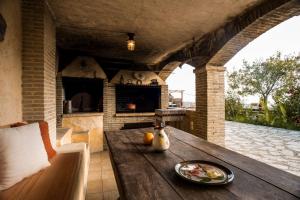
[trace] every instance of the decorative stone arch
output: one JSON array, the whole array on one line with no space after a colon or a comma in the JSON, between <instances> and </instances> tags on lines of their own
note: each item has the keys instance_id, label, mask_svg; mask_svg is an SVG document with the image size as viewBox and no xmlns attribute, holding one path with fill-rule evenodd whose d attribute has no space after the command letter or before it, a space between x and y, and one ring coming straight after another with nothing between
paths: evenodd
<instances>
[{"instance_id":1,"label":"decorative stone arch","mask_svg":"<svg viewBox=\"0 0 300 200\"><path fill-rule=\"evenodd\" d=\"M193 57L193 58L183 61L185 62L175 61L171 62L166 65L159 71L158 75L165 81L172 73L177 67L181 67L185 64L192 65L190 66L194 67L193 64L195 63L199 63L199 60L201 60L201 57Z\"/></svg>"},{"instance_id":2,"label":"decorative stone arch","mask_svg":"<svg viewBox=\"0 0 300 200\"><path fill-rule=\"evenodd\" d=\"M161 71L170 63L174 62L187 63L197 68L204 67L208 64L218 66L223 66L225 60L227 61L241 49L251 41L274 26L287 19L300 14L300 0L275 0L269 1L265 0L260 4L248 9L240 15L228 20L227 22L215 30L206 34L196 41L192 41L184 48L172 53L164 60L158 64L150 67L155 71ZM226 50L230 52L225 54Z\"/></svg>"},{"instance_id":3,"label":"decorative stone arch","mask_svg":"<svg viewBox=\"0 0 300 200\"><path fill-rule=\"evenodd\" d=\"M300 15L300 0L295 0L287 3L270 12L259 18L251 24L238 33L225 44L208 62L209 65L218 66L223 66L237 53L242 49L249 43L258 37L265 32L284 21L295 16Z\"/></svg>"},{"instance_id":4,"label":"decorative stone arch","mask_svg":"<svg viewBox=\"0 0 300 200\"><path fill-rule=\"evenodd\" d=\"M171 62L164 66L160 71L158 75L159 75L159 77L165 81L170 75L178 66L182 65L182 63L177 61L173 61L175 62Z\"/></svg>"}]
</instances>

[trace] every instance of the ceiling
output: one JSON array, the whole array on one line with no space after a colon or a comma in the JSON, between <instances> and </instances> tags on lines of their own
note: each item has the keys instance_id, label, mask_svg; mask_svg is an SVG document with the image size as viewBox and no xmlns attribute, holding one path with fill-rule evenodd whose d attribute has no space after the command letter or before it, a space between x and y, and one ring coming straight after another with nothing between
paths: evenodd
<instances>
[{"instance_id":1,"label":"ceiling","mask_svg":"<svg viewBox=\"0 0 300 200\"><path fill-rule=\"evenodd\" d=\"M51 9L54 14L57 26L57 44L62 49L69 50L76 50L107 59L113 59L126 60L133 63L147 65L154 65L159 63L178 50L207 33L212 31L223 25L227 21L240 14L248 8L253 6L261 2L261 0L115 0L111 1L105 0L48 0ZM126 46L127 32L135 32L136 50L132 52L128 51Z\"/></svg>"}]
</instances>

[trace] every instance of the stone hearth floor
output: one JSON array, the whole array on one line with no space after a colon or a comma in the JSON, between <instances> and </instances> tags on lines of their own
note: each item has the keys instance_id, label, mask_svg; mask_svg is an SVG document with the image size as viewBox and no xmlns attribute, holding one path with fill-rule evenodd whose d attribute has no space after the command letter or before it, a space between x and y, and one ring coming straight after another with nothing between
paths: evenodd
<instances>
[{"instance_id":1,"label":"stone hearth floor","mask_svg":"<svg viewBox=\"0 0 300 200\"><path fill-rule=\"evenodd\" d=\"M89 200L117 200L119 196L119 195L113 171L110 160L108 151L103 151L103 152L91 154L91 157L89 170L88 181L86 199Z\"/></svg>"},{"instance_id":2,"label":"stone hearth floor","mask_svg":"<svg viewBox=\"0 0 300 200\"><path fill-rule=\"evenodd\" d=\"M300 131L293 131L284 129L261 126L241 123L225 121L225 147L239 153L280 169L289 172L298 176L300 176Z\"/></svg>"}]
</instances>

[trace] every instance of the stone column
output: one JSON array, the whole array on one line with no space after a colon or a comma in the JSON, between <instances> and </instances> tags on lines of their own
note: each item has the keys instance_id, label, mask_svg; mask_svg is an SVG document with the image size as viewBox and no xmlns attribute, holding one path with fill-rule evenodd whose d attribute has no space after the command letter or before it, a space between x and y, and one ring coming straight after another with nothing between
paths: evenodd
<instances>
[{"instance_id":1,"label":"stone column","mask_svg":"<svg viewBox=\"0 0 300 200\"><path fill-rule=\"evenodd\" d=\"M62 75L60 71L56 76L56 113L57 123L57 127L60 128L62 127L62 123L63 107L63 102L65 98L64 95L63 85L62 80Z\"/></svg>"},{"instance_id":2,"label":"stone column","mask_svg":"<svg viewBox=\"0 0 300 200\"><path fill-rule=\"evenodd\" d=\"M169 104L169 96L168 89L168 85L162 85L161 88L161 109L167 109Z\"/></svg>"},{"instance_id":3,"label":"stone column","mask_svg":"<svg viewBox=\"0 0 300 200\"><path fill-rule=\"evenodd\" d=\"M225 68L217 66L207 66L201 67L195 69L196 79L196 110L195 131L196 135L204 139L209 141L223 146L225 137L225 113L224 78L224 74Z\"/></svg>"},{"instance_id":4,"label":"stone column","mask_svg":"<svg viewBox=\"0 0 300 200\"><path fill-rule=\"evenodd\" d=\"M103 110L104 116L103 120L104 126L104 131L108 131L115 130L114 127L114 116L116 113L116 101L115 88L114 84L108 82L108 78L104 80L103 97Z\"/></svg>"},{"instance_id":5,"label":"stone column","mask_svg":"<svg viewBox=\"0 0 300 200\"><path fill-rule=\"evenodd\" d=\"M55 77L56 53L56 40L55 25L51 14L45 1L35 0L22 0L22 42L22 62L23 66L22 77L23 119L30 122L44 120L48 122L49 126L50 138L53 146L55 147L56 141L56 81Z\"/></svg>"}]
</instances>

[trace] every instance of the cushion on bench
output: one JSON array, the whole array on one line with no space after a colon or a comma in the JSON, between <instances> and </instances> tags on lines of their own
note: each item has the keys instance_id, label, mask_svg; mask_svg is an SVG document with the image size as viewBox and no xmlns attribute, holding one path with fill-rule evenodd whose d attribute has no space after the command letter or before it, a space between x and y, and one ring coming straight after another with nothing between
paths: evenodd
<instances>
[{"instance_id":1,"label":"cushion on bench","mask_svg":"<svg viewBox=\"0 0 300 200\"><path fill-rule=\"evenodd\" d=\"M83 160L82 152L75 152L71 153L65 153L57 154L51 161L51 166L27 178L8 189L0 192L0 199L11 200L19 199L26 200L45 200L62 199L69 200L78 199L78 192L75 191L80 189L79 183L80 175L80 170Z\"/></svg>"}]
</instances>

